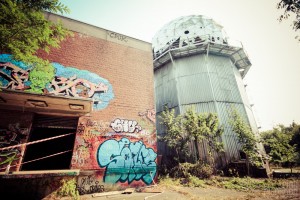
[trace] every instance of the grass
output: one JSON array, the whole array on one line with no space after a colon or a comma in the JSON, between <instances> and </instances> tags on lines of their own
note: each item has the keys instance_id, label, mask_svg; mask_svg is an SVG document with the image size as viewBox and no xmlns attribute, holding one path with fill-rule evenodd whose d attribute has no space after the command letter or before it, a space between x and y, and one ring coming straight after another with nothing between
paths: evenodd
<instances>
[{"instance_id":1,"label":"grass","mask_svg":"<svg viewBox=\"0 0 300 200\"><path fill-rule=\"evenodd\" d=\"M248 177L244 178L232 178L221 182L221 186L227 189L233 189L241 191L261 190L273 190L284 187L283 186L283 185L279 180L265 179L256 179Z\"/></svg>"},{"instance_id":2,"label":"grass","mask_svg":"<svg viewBox=\"0 0 300 200\"><path fill-rule=\"evenodd\" d=\"M266 179L261 179L246 177L247 178L229 177L222 177L216 176L209 179L200 179L194 176L190 176L187 178L178 178L174 179L167 176L165 177L161 177L159 180L159 185L164 186L168 188L173 188L177 186L192 187L199 187L203 188L210 187L216 187L228 189L232 189L240 191L263 190L273 190L284 187L283 184L282 180Z\"/></svg>"}]
</instances>

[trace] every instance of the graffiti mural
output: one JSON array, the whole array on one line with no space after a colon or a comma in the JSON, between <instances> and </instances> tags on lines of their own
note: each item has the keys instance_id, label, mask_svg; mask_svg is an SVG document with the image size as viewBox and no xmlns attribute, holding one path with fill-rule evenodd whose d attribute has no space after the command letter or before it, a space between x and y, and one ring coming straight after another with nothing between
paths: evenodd
<instances>
[{"instance_id":1,"label":"graffiti mural","mask_svg":"<svg viewBox=\"0 0 300 200\"><path fill-rule=\"evenodd\" d=\"M118 141L114 139L107 140L100 145L98 150L97 157L100 167L105 167L104 182L112 183L123 182L127 181L129 185L133 180L137 181L141 180L148 185L152 183L154 178L156 174L157 166L155 161L157 156L156 152L151 148L147 148L142 141L132 142L128 138L123 138Z\"/></svg>"},{"instance_id":2,"label":"graffiti mural","mask_svg":"<svg viewBox=\"0 0 300 200\"><path fill-rule=\"evenodd\" d=\"M17 122L17 124L9 124L7 129L0 129L0 148L19 144L28 136L29 132L28 128L20 128L20 126ZM0 171L4 171L7 165L13 164L20 159L22 150L21 147L16 147L16 148L4 150L0 151Z\"/></svg>"},{"instance_id":3,"label":"graffiti mural","mask_svg":"<svg viewBox=\"0 0 300 200\"><path fill-rule=\"evenodd\" d=\"M100 182L107 183L135 184L140 185L153 183L153 180L156 176L157 164L155 118L155 112L152 108L143 112L139 112L136 119L128 119L120 117L114 119L109 122L100 120L95 120L91 117L81 117L79 120L77 130L77 136L75 142L73 155L71 164L72 168L89 169L94 169L105 170L99 176L95 176L94 184L92 187L79 185L82 193L86 193L90 191L101 190L100 186Z\"/></svg>"},{"instance_id":4,"label":"graffiti mural","mask_svg":"<svg viewBox=\"0 0 300 200\"><path fill-rule=\"evenodd\" d=\"M21 62L11 59L11 55L5 54L0 54L0 85L2 88L16 90L28 91L38 93L42 93L50 95L57 95L75 97L92 98L94 103L93 108L96 110L100 110L106 108L111 100L114 98L113 88L109 81L97 75L86 70L81 70L71 67L66 67L58 63L52 63L47 69L48 73L44 73L40 74L36 72L34 67L28 66ZM37 73L37 77L32 75ZM43 74L47 74L44 78ZM46 80L39 80L44 79Z\"/></svg>"},{"instance_id":5,"label":"graffiti mural","mask_svg":"<svg viewBox=\"0 0 300 200\"><path fill-rule=\"evenodd\" d=\"M91 117L81 117L79 120L77 130L77 136L75 142L73 156L71 164L72 168L89 169L99 170L101 173L95 177L98 181L107 184L113 184L118 183L125 186L128 184L138 186L151 184L156 176L157 161L156 144L155 113L154 109L150 109L145 111L137 113L137 119L131 119L120 117L115 118L110 121L95 120ZM88 186L81 191L89 191Z\"/></svg>"},{"instance_id":6,"label":"graffiti mural","mask_svg":"<svg viewBox=\"0 0 300 200\"><path fill-rule=\"evenodd\" d=\"M91 175L87 176L79 176L77 182L77 188L79 192L80 195L87 194L95 193L99 193L104 192L104 186L94 175Z\"/></svg>"}]
</instances>

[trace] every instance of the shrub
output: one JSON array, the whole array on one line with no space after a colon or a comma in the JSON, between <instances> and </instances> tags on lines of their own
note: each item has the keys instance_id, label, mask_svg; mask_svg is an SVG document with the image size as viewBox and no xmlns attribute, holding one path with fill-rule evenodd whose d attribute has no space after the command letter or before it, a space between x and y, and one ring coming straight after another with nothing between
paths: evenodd
<instances>
[{"instance_id":1,"label":"shrub","mask_svg":"<svg viewBox=\"0 0 300 200\"><path fill-rule=\"evenodd\" d=\"M64 197L72 197L72 199L78 200L79 198L79 193L77 189L76 181L75 179L65 180L67 179L62 179L61 182L62 185L57 192L57 196Z\"/></svg>"},{"instance_id":2,"label":"shrub","mask_svg":"<svg viewBox=\"0 0 300 200\"><path fill-rule=\"evenodd\" d=\"M200 161L195 164L189 163L179 163L179 165L175 167L171 170L170 175L175 178L190 178L190 176L194 176L201 179L209 178L212 176L213 172L213 170L211 166Z\"/></svg>"}]
</instances>

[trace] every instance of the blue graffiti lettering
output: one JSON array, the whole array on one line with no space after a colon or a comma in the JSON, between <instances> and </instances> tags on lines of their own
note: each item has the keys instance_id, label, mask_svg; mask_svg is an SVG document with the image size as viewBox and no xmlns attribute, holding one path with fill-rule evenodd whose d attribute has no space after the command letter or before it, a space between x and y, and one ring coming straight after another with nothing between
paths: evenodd
<instances>
[{"instance_id":1,"label":"blue graffiti lettering","mask_svg":"<svg viewBox=\"0 0 300 200\"><path fill-rule=\"evenodd\" d=\"M98 163L100 167L106 167L104 178L104 182L111 183L124 182L128 181L129 185L134 180L138 181L141 180L148 185L152 183L157 171L157 165L155 161L157 155L155 151L151 148L147 148L142 141L130 142L128 138L123 138L118 141L114 139L107 140L100 145L98 149L97 156Z\"/></svg>"}]
</instances>

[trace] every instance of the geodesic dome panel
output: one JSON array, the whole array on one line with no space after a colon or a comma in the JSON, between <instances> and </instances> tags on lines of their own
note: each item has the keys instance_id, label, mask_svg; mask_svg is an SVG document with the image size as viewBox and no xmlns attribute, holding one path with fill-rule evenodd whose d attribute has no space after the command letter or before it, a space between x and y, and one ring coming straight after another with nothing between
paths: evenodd
<instances>
[{"instance_id":1,"label":"geodesic dome panel","mask_svg":"<svg viewBox=\"0 0 300 200\"><path fill-rule=\"evenodd\" d=\"M208 39L216 43L225 44L227 36L221 25L217 24L214 20L201 15L192 15L180 17L170 22L162 27L155 35L152 40L152 46L154 52L162 52L167 48L174 43L178 43L178 47L188 46L189 44L193 44L198 41L206 40Z\"/></svg>"}]
</instances>

